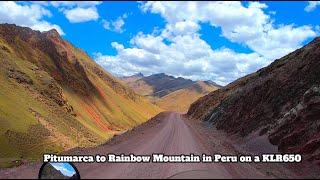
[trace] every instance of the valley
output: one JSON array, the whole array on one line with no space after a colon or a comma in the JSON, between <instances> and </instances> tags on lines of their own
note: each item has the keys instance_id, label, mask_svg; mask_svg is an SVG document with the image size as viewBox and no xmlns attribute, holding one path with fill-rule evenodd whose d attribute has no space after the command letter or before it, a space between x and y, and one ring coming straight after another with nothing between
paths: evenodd
<instances>
[{"instance_id":1,"label":"valley","mask_svg":"<svg viewBox=\"0 0 320 180\"><path fill-rule=\"evenodd\" d=\"M217 163L92 163L75 163L80 172L82 178L183 178L187 177L220 178L320 178L320 72L320 39L316 38L305 46L275 61L268 66L238 79L223 87L211 81L195 81L162 73L145 76L141 73L131 76L117 78L102 68L83 51L62 38L56 30L42 32L10 24L0 24L0 35L0 92L0 178L35 178L42 164L41 159L43 153L64 155L84 155L132 153L138 155L161 153L170 155L197 154L221 154L216 156ZM236 163L234 156L242 154L258 155L271 153L282 154L302 154L302 161L298 163L280 163L270 157L270 163Z\"/></svg>"}]
</instances>

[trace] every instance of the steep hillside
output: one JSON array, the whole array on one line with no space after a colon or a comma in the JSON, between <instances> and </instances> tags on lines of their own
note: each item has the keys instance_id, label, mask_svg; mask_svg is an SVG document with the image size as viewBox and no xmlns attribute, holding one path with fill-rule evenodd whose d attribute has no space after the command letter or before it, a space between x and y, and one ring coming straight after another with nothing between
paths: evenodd
<instances>
[{"instance_id":1,"label":"steep hillside","mask_svg":"<svg viewBox=\"0 0 320 180\"><path fill-rule=\"evenodd\" d=\"M242 136L246 136L253 132L259 132L259 135L266 135L272 144L277 145L280 152L297 152L305 154L307 159L320 161L320 72L320 38L316 38L306 46L295 51L275 61L270 65L254 73L239 79L228 85L201 98L192 104L187 114L192 118L210 122L216 125L217 129L222 129L230 133L236 133Z\"/></svg>"},{"instance_id":2,"label":"steep hillside","mask_svg":"<svg viewBox=\"0 0 320 180\"><path fill-rule=\"evenodd\" d=\"M211 81L193 81L188 79L180 78L182 77L177 78L167 75L163 73L147 76L143 76L142 74L138 74L131 76L126 77L122 77L121 80L134 90L137 93L150 99L150 101L162 108L162 109L172 111L185 112L187 111L191 103L210 92L222 87Z\"/></svg>"},{"instance_id":3,"label":"steep hillside","mask_svg":"<svg viewBox=\"0 0 320 180\"><path fill-rule=\"evenodd\" d=\"M122 132L144 122L159 112L158 108L125 86L95 63L88 55L61 38L55 30L42 33L31 29L8 24L0 24L0 82L1 86L0 93L0 166L4 166L14 160L18 160L38 158L45 152L59 152L77 146L85 147L99 144L110 138L115 134Z\"/></svg>"}]
</instances>

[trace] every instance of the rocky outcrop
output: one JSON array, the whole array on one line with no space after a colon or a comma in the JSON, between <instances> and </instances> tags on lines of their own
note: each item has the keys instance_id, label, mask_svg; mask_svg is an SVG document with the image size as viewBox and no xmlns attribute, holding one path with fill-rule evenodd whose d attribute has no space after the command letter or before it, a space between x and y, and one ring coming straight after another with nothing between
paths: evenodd
<instances>
[{"instance_id":1,"label":"rocky outcrop","mask_svg":"<svg viewBox=\"0 0 320 180\"><path fill-rule=\"evenodd\" d=\"M285 152L289 152L306 154L310 154L310 158L316 158L316 159L320 157L320 85L314 86L305 92L300 102L283 116L274 123L268 132L270 141L273 144L278 145L280 151Z\"/></svg>"},{"instance_id":2,"label":"rocky outcrop","mask_svg":"<svg viewBox=\"0 0 320 180\"><path fill-rule=\"evenodd\" d=\"M68 101L65 96L62 89L57 83L56 81L52 79L52 80L49 81L47 85L46 83L46 88L44 88L41 90L40 91L41 94L53 100L53 102L54 102L65 109L66 111L66 112L70 113L75 116L77 115L73 112L73 108L68 102Z\"/></svg>"},{"instance_id":3,"label":"rocky outcrop","mask_svg":"<svg viewBox=\"0 0 320 180\"><path fill-rule=\"evenodd\" d=\"M14 68L10 68L7 73L8 77L15 80L19 83L30 84L30 85L34 83L33 82L32 80L28 75L21 71Z\"/></svg>"}]
</instances>

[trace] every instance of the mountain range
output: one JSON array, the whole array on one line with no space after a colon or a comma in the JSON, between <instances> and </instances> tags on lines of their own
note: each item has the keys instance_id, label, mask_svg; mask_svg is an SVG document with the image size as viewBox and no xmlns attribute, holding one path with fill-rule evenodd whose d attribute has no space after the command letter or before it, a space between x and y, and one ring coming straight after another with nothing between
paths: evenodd
<instances>
[{"instance_id":1,"label":"mountain range","mask_svg":"<svg viewBox=\"0 0 320 180\"><path fill-rule=\"evenodd\" d=\"M137 93L150 99L150 101L165 110L172 111L183 112L187 111L191 103L192 103L199 98L221 87L215 83L211 81L194 81L180 77L177 78L164 73L154 74L149 76L145 76L141 73L130 76L122 77L120 79Z\"/></svg>"}]
</instances>

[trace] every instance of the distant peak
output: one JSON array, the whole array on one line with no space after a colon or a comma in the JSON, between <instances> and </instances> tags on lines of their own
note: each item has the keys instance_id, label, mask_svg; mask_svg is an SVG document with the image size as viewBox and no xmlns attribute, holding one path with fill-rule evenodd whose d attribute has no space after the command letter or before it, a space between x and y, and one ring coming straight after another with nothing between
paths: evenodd
<instances>
[{"instance_id":1,"label":"distant peak","mask_svg":"<svg viewBox=\"0 0 320 180\"><path fill-rule=\"evenodd\" d=\"M139 77L144 77L143 73L139 72L139 73L134 74L134 76Z\"/></svg>"},{"instance_id":2,"label":"distant peak","mask_svg":"<svg viewBox=\"0 0 320 180\"><path fill-rule=\"evenodd\" d=\"M216 83L211 80L204 80L206 81L201 81L208 85L218 87L220 88L224 86L222 86Z\"/></svg>"},{"instance_id":3,"label":"distant peak","mask_svg":"<svg viewBox=\"0 0 320 180\"><path fill-rule=\"evenodd\" d=\"M126 77L134 77L141 78L145 76L140 72L135 74L134 74L130 76L123 76Z\"/></svg>"},{"instance_id":4,"label":"distant peak","mask_svg":"<svg viewBox=\"0 0 320 180\"><path fill-rule=\"evenodd\" d=\"M119 76L120 79L134 78L138 78L139 79L145 77L141 72L128 76Z\"/></svg>"}]
</instances>

